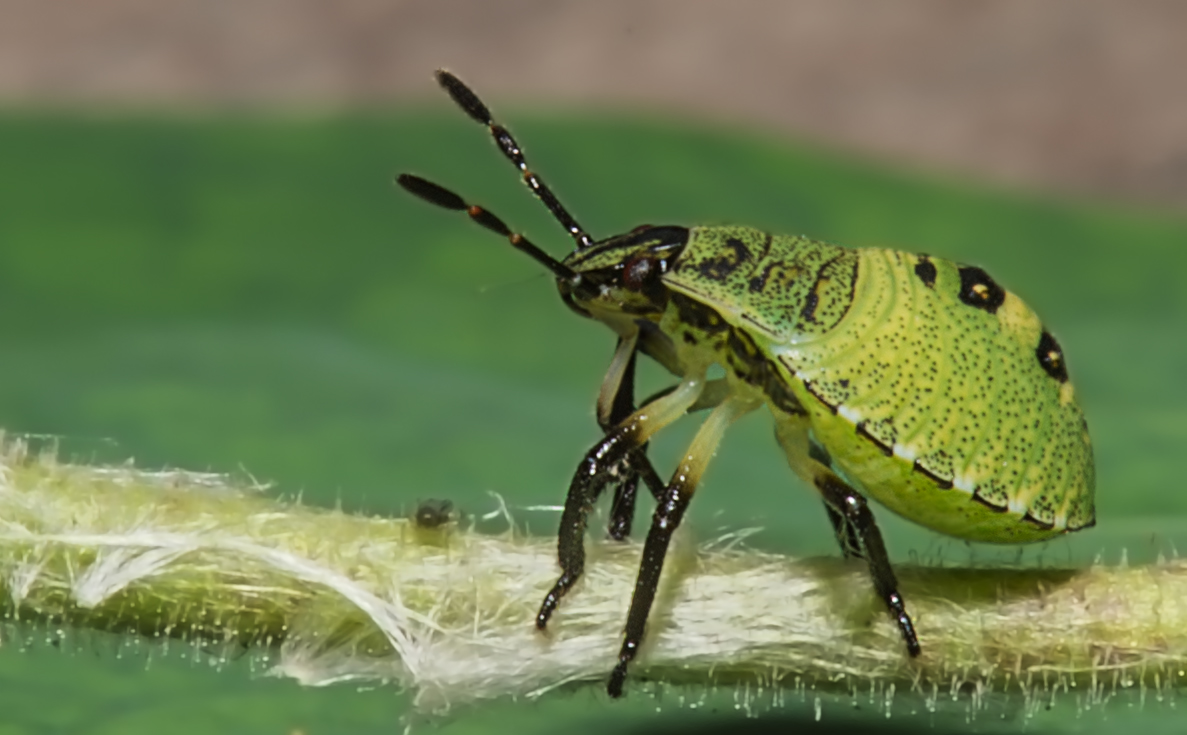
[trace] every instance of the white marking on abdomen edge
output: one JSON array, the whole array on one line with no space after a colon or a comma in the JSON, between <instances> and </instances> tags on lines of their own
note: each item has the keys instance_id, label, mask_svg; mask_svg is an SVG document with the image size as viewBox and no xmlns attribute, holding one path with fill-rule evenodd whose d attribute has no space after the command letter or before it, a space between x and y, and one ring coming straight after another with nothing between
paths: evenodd
<instances>
[{"instance_id":1,"label":"white marking on abdomen edge","mask_svg":"<svg viewBox=\"0 0 1187 735\"><path fill-rule=\"evenodd\" d=\"M855 409L841 405L837 405L837 414L856 426L862 419L860 412Z\"/></svg>"},{"instance_id":2,"label":"white marking on abdomen edge","mask_svg":"<svg viewBox=\"0 0 1187 735\"><path fill-rule=\"evenodd\" d=\"M908 446L897 443L893 445L893 454L905 460L910 463L913 463L917 457L917 453L913 447Z\"/></svg>"},{"instance_id":3,"label":"white marking on abdomen edge","mask_svg":"<svg viewBox=\"0 0 1187 735\"><path fill-rule=\"evenodd\" d=\"M976 487L975 482L966 477L956 476L952 481L955 488L971 494L975 491Z\"/></svg>"}]
</instances>

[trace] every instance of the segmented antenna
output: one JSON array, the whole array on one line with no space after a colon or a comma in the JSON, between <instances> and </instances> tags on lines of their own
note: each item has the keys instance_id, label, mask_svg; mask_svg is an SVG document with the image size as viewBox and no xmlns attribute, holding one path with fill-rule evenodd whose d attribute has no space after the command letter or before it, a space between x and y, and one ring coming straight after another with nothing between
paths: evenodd
<instances>
[{"instance_id":1,"label":"segmented antenna","mask_svg":"<svg viewBox=\"0 0 1187 735\"><path fill-rule=\"evenodd\" d=\"M521 172L524 181L536 197L541 201L575 241L577 249L587 248L593 244L593 240L559 201L547 185L529 168L519 145L507 129L501 125L495 123L488 108L469 87L447 70L437 70L436 79L458 106L477 122L488 127L496 144L501 151Z\"/></svg>"},{"instance_id":2,"label":"segmented antenna","mask_svg":"<svg viewBox=\"0 0 1187 735\"><path fill-rule=\"evenodd\" d=\"M475 222L489 230L508 238L512 246L525 253L550 270L556 277L576 283L579 278L577 273L567 266L553 258L522 235L511 231L509 227L495 215L480 206L468 204L457 194L425 179L409 174L401 174L396 179L397 183L408 192L430 203L446 209L465 212Z\"/></svg>"}]
</instances>

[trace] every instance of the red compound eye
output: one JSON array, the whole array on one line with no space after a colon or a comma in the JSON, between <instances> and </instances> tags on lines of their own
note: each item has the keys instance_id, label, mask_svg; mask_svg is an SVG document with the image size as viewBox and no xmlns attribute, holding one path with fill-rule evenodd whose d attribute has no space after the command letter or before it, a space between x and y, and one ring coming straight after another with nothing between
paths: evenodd
<instances>
[{"instance_id":1,"label":"red compound eye","mask_svg":"<svg viewBox=\"0 0 1187 735\"><path fill-rule=\"evenodd\" d=\"M624 267L622 278L623 286L631 290L641 290L653 276L657 269L655 260L647 255L637 255L627 261Z\"/></svg>"}]
</instances>

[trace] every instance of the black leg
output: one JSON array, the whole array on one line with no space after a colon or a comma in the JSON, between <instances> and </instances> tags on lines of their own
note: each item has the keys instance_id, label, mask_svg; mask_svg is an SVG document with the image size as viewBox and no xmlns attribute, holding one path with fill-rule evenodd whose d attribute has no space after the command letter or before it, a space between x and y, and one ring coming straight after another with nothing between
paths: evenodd
<instances>
[{"instance_id":1,"label":"black leg","mask_svg":"<svg viewBox=\"0 0 1187 735\"><path fill-rule=\"evenodd\" d=\"M665 490L664 497L657 505L644 546L641 564L625 627L623 644L620 650L619 660L610 677L607 690L611 697L621 697L628 666L637 655L657 589L668 547L673 533L679 525L707 465L717 448L726 428L735 420L758 405L748 400L733 398L725 401L713 412L701 427Z\"/></svg>"},{"instance_id":2,"label":"black leg","mask_svg":"<svg viewBox=\"0 0 1187 735\"><path fill-rule=\"evenodd\" d=\"M826 501L823 504L830 521L834 529L835 536L844 558L865 558L853 524L850 523Z\"/></svg>"},{"instance_id":3,"label":"black leg","mask_svg":"<svg viewBox=\"0 0 1187 735\"><path fill-rule=\"evenodd\" d=\"M537 628L543 629L562 598L580 578L584 568L584 538L588 517L597 499L608 484L618 477L624 460L633 451L643 446L654 433L678 419L697 399L704 387L704 379L698 377L685 380L670 394L633 413L590 449L580 463L570 485L558 532L558 559L563 573L543 601L536 618Z\"/></svg>"},{"instance_id":4,"label":"black leg","mask_svg":"<svg viewBox=\"0 0 1187 735\"><path fill-rule=\"evenodd\" d=\"M628 455L620 472L621 479L617 482L611 507L608 535L612 540L623 541L630 535L636 504L639 480L642 479L656 502L662 501L665 485L647 455L648 444L645 444ZM620 338L614 358L603 382L597 408L598 421L604 432L608 432L634 411L634 382L639 335ZM708 382L701 396L687 411L692 412L717 407L728 394L728 384L723 378ZM671 386L653 394L643 401L644 406L671 393L677 386ZM623 362L627 349L630 357Z\"/></svg>"},{"instance_id":5,"label":"black leg","mask_svg":"<svg viewBox=\"0 0 1187 735\"><path fill-rule=\"evenodd\" d=\"M629 453L623 464L612 502L608 534L611 539L618 541L625 540L630 534L635 509L639 479L643 479L655 499L659 502L664 490L664 484L647 456L647 446L645 442L641 447ZM609 384L616 379L617 353L602 390L612 390L613 394L609 409L603 418L602 401L599 397L599 423L604 432L609 432L636 410L634 399L637 353L635 338L620 338L618 350L629 349L630 355L625 367L617 381L617 387ZM662 396L654 396L648 403Z\"/></svg>"},{"instance_id":6,"label":"black leg","mask_svg":"<svg viewBox=\"0 0 1187 735\"><path fill-rule=\"evenodd\" d=\"M642 445L636 425L628 424L613 430L588 452L582 460L571 483L558 532L558 557L563 573L544 599L536 619L537 628L543 629L562 598L580 578L584 568L584 537L588 516L596 500L632 450Z\"/></svg>"},{"instance_id":7,"label":"black leg","mask_svg":"<svg viewBox=\"0 0 1187 735\"><path fill-rule=\"evenodd\" d=\"M614 698L621 696L629 663L636 657L658 586L660 576L672 534L681 522L695 489L689 483L674 480L657 506L645 543L640 567L625 628L623 644L619 656L619 661L612 673L607 688L609 695Z\"/></svg>"},{"instance_id":8,"label":"black leg","mask_svg":"<svg viewBox=\"0 0 1187 735\"><path fill-rule=\"evenodd\" d=\"M636 504L639 475L634 472L630 472L627 478L620 482L615 489L611 505L611 511L607 534L610 539L616 541L624 541L629 537L631 530ZM644 445L642 452L646 449Z\"/></svg>"},{"instance_id":9,"label":"black leg","mask_svg":"<svg viewBox=\"0 0 1187 735\"><path fill-rule=\"evenodd\" d=\"M838 516L847 524L851 534L847 533L846 539L853 534L860 542L861 556L867 560L876 592L883 600L898 625L910 655L919 656L920 647L913 625L897 587L897 581L890 563L879 529L864 497L851 488L833 474L818 476L815 482L831 512L829 517Z\"/></svg>"},{"instance_id":10,"label":"black leg","mask_svg":"<svg viewBox=\"0 0 1187 735\"><path fill-rule=\"evenodd\" d=\"M663 497L664 485L662 480L646 455L648 444L644 443L639 449L632 452L626 460L625 479L617 485L612 502L610 521L608 527L608 536L614 541L623 541L630 535L634 514L639 480L642 480L658 503Z\"/></svg>"},{"instance_id":11,"label":"black leg","mask_svg":"<svg viewBox=\"0 0 1187 735\"><path fill-rule=\"evenodd\" d=\"M620 542L629 536L634 514L639 478L639 472L633 468L646 462L650 469L650 463L646 455L647 445L644 444L626 460L623 475L614 492L608 529L608 535L612 539ZM630 356L624 372L614 393L610 409L604 422L599 414L599 423L603 431L607 432L635 411L634 398L634 382L637 357L637 351L632 345ZM620 338L619 349L623 349L624 338Z\"/></svg>"},{"instance_id":12,"label":"black leg","mask_svg":"<svg viewBox=\"0 0 1187 735\"><path fill-rule=\"evenodd\" d=\"M646 454L649 445L645 445L632 454L628 461L634 474L629 476L630 487L624 481L616 491L612 511L609 535L612 539L620 541L629 536L634 514L634 506L637 493L637 481L640 477L648 488L657 503L662 501L665 493L665 485ZM724 377L706 382L704 390L696 402L687 409L688 413L714 408L724 401L728 393L728 385ZM643 403L643 406L670 394L678 386L670 386L649 396ZM633 361L630 376L633 382ZM631 410L623 413L624 417L633 410L633 404Z\"/></svg>"}]
</instances>

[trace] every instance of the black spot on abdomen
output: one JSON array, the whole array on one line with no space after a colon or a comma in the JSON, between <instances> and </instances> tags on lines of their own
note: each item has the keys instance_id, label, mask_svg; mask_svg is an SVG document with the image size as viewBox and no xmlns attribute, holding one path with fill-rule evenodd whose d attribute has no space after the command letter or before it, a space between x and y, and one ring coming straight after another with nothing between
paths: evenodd
<instances>
[{"instance_id":1,"label":"black spot on abdomen","mask_svg":"<svg viewBox=\"0 0 1187 735\"><path fill-rule=\"evenodd\" d=\"M1044 329L1035 353L1041 366L1047 374L1061 383L1068 381L1066 365L1061 347L1052 335Z\"/></svg>"},{"instance_id":2,"label":"black spot on abdomen","mask_svg":"<svg viewBox=\"0 0 1187 735\"><path fill-rule=\"evenodd\" d=\"M927 255L921 255L914 269L915 273L925 285L930 288L934 288L937 275L937 271L934 264Z\"/></svg>"},{"instance_id":3,"label":"black spot on abdomen","mask_svg":"<svg viewBox=\"0 0 1187 735\"><path fill-rule=\"evenodd\" d=\"M1005 292L982 268L971 266L960 267L961 288L958 296L963 303L986 311L992 314L1001 306L1005 299Z\"/></svg>"}]
</instances>

